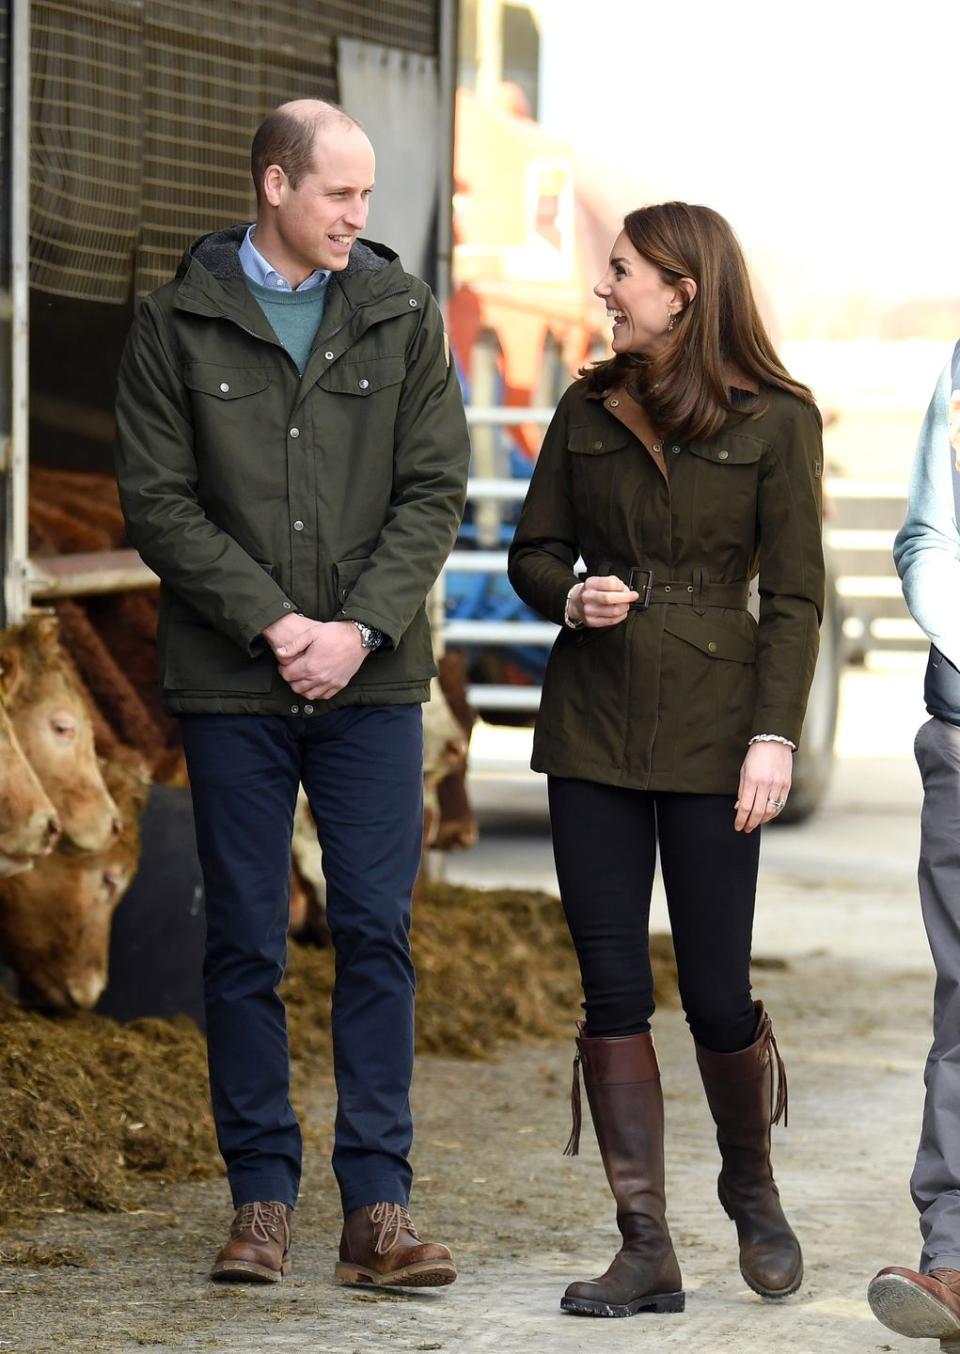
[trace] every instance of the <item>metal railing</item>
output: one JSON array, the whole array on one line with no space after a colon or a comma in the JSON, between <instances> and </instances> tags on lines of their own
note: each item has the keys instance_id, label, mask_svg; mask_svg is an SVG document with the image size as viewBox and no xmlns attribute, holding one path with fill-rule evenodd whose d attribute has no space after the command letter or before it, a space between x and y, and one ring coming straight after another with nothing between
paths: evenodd
<instances>
[{"instance_id":1,"label":"metal railing","mask_svg":"<svg viewBox=\"0 0 960 1354\"><path fill-rule=\"evenodd\" d=\"M442 623L443 645L552 646L559 629L556 624L525 620L471 620L449 619L445 615ZM540 701L540 685L473 683L468 686L468 699L476 710L537 712ZM488 427L548 426L555 412L552 407L484 406L467 405L466 415L469 428ZM529 486L529 480L470 476L467 487L467 501L490 505L522 502ZM444 567L440 583L448 573L507 573L507 550L470 550L455 548Z\"/></svg>"}]
</instances>

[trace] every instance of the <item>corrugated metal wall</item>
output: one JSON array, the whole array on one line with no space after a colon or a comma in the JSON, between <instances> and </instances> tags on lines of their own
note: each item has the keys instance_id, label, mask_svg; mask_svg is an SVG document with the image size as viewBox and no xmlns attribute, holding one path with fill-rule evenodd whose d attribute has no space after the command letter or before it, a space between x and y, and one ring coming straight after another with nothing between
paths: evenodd
<instances>
[{"instance_id":1,"label":"corrugated metal wall","mask_svg":"<svg viewBox=\"0 0 960 1354\"><path fill-rule=\"evenodd\" d=\"M433 56L438 50L438 0L79 0L32 0L32 286L58 295L118 303L154 288L170 278L185 244L200 232L253 215L248 163L251 134L266 111L285 99L308 96L337 99L336 44L338 37L354 37Z\"/></svg>"}]
</instances>

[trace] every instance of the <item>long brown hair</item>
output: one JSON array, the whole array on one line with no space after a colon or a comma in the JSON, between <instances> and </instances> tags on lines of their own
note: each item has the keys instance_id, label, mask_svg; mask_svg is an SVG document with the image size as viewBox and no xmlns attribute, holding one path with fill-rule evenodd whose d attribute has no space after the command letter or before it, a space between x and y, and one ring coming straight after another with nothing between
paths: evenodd
<instances>
[{"instance_id":1,"label":"long brown hair","mask_svg":"<svg viewBox=\"0 0 960 1354\"><path fill-rule=\"evenodd\" d=\"M665 284L678 284L683 276L695 280L698 293L676 317L676 326L657 355L621 354L580 371L591 391L600 392L624 383L641 402L655 428L665 436L678 435L692 440L718 434L733 414L744 415L744 405L732 402L728 386L730 364L762 386L779 388L810 404L815 403L810 389L792 379L780 360L760 318L741 247L727 220L709 207L673 202L636 209L624 218L624 230L637 252L657 268Z\"/></svg>"}]
</instances>

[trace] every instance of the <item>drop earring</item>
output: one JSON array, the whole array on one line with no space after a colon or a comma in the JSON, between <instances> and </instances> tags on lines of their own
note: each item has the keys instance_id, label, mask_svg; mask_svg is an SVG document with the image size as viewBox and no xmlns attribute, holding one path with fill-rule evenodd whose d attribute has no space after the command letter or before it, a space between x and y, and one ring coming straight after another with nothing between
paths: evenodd
<instances>
[{"instance_id":1,"label":"drop earring","mask_svg":"<svg viewBox=\"0 0 960 1354\"><path fill-rule=\"evenodd\" d=\"M676 319L675 315L671 313L670 316L669 323L667 327L667 332L672 332L675 327Z\"/></svg>"}]
</instances>

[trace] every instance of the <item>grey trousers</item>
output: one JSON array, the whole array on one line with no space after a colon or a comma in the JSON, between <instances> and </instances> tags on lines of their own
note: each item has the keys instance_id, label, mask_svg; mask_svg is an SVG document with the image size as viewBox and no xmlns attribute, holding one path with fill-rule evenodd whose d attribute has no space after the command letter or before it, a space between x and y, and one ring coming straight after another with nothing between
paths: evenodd
<instances>
[{"instance_id":1,"label":"grey trousers","mask_svg":"<svg viewBox=\"0 0 960 1354\"><path fill-rule=\"evenodd\" d=\"M920 1142L910 1190L918 1210L923 1244L920 1266L922 1273L938 1266L960 1268L960 728L934 717L921 726L914 745L923 784L919 885L923 917L936 970L932 1044L925 1068L925 1099Z\"/></svg>"}]
</instances>

